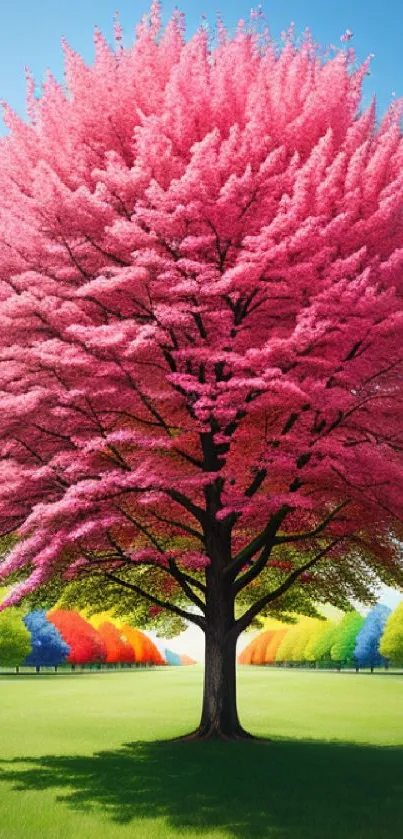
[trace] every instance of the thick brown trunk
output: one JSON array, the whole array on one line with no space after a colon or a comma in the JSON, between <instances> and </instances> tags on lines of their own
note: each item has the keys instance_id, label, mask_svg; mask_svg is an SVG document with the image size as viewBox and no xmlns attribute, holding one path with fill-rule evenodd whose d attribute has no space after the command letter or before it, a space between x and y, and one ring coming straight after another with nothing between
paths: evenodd
<instances>
[{"instance_id":1,"label":"thick brown trunk","mask_svg":"<svg viewBox=\"0 0 403 839\"><path fill-rule=\"evenodd\" d=\"M231 639L225 643L218 633L210 630L206 633L205 646L205 662L202 713L199 726L195 731L179 740L205 740L215 738L227 740L241 740L254 738L240 725L237 709L236 686L236 640Z\"/></svg>"},{"instance_id":2,"label":"thick brown trunk","mask_svg":"<svg viewBox=\"0 0 403 839\"><path fill-rule=\"evenodd\" d=\"M217 520L216 514L221 508L221 479L217 478L216 482L205 490L208 526L204 526L206 550L211 562L206 569L205 624L205 660L203 700L200 724L195 731L179 740L201 740L215 738L230 740L250 740L255 739L244 730L239 721L237 709L236 684L236 643L238 637L235 618L235 589L226 576L226 568L231 556L231 532L228 527ZM214 472L218 464L217 454L209 435L201 435L206 468Z\"/></svg>"},{"instance_id":3,"label":"thick brown trunk","mask_svg":"<svg viewBox=\"0 0 403 839\"><path fill-rule=\"evenodd\" d=\"M201 738L217 737L225 739L242 739L251 737L240 725L237 708L236 681L236 637L231 635L226 640L216 626L206 631L205 646L205 662L203 700L201 719L197 734Z\"/></svg>"},{"instance_id":4,"label":"thick brown trunk","mask_svg":"<svg viewBox=\"0 0 403 839\"><path fill-rule=\"evenodd\" d=\"M208 589L206 609L205 656L203 699L201 718L198 728L184 739L208 739L212 738L231 739L253 739L242 727L238 719L236 688L236 649L237 635L235 630L234 599L221 583L220 576L211 571L208 575Z\"/></svg>"}]
</instances>

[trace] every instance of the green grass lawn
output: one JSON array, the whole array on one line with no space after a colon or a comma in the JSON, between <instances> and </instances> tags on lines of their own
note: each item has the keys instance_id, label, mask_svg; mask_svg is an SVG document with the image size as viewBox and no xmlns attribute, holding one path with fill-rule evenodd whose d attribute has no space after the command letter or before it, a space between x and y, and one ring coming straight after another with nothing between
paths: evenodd
<instances>
[{"instance_id":1,"label":"green grass lawn","mask_svg":"<svg viewBox=\"0 0 403 839\"><path fill-rule=\"evenodd\" d=\"M396 839L403 835L403 677L301 672L244 667L239 673L239 704L242 721L252 732L272 738L270 743L169 743L157 742L189 731L198 721L202 675L201 668L170 668L127 672L0 678L0 839L172 839L176 837L215 839Z\"/></svg>"}]
</instances>

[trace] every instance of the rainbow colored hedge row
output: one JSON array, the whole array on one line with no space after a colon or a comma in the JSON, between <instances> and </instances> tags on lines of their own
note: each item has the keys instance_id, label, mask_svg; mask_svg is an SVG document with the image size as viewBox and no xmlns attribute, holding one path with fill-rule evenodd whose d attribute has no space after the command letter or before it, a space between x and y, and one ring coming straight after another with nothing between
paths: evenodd
<instances>
[{"instance_id":1,"label":"rainbow colored hedge row","mask_svg":"<svg viewBox=\"0 0 403 839\"><path fill-rule=\"evenodd\" d=\"M357 668L371 668L390 665L403 667L403 600L393 612L386 606L378 604L364 617L356 611L350 611L343 615L339 621L302 617L294 624L283 624L273 621L273 626L252 639L239 656L237 661L241 664L252 665L273 664L277 663L307 665L313 662L320 666L353 666Z\"/></svg>"},{"instance_id":2,"label":"rainbow colored hedge row","mask_svg":"<svg viewBox=\"0 0 403 839\"><path fill-rule=\"evenodd\" d=\"M24 614L19 609L11 608L0 614L0 666L5 667L34 666L37 670L41 667L54 667L66 663L72 666L96 664L181 665L194 664L193 660L186 656L182 656L167 649L161 649L144 633L125 623L115 620L108 615L86 619L75 611L54 609L46 613L40 610Z\"/></svg>"}]
</instances>

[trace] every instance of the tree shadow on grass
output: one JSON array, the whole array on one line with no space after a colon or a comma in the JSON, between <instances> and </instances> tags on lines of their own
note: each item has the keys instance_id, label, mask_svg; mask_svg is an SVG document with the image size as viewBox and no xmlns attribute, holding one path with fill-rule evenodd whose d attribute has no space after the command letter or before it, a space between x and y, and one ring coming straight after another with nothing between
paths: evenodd
<instances>
[{"instance_id":1,"label":"tree shadow on grass","mask_svg":"<svg viewBox=\"0 0 403 839\"><path fill-rule=\"evenodd\" d=\"M390 839L403 835L403 749L328 742L279 740L269 744L204 742L200 743L134 742L117 749L86 756L45 756L37 758L21 758L1 762L0 781L19 791L37 791L54 789L58 800L76 810L100 812L115 823L129 824L137 819L162 818L169 826L190 836L219 829L231 839Z\"/></svg>"}]
</instances>

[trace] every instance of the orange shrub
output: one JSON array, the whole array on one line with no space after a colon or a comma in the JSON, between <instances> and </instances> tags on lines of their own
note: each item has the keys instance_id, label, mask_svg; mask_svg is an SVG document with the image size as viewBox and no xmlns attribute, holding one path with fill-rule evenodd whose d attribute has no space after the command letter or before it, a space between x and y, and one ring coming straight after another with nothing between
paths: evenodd
<instances>
[{"instance_id":1,"label":"orange shrub","mask_svg":"<svg viewBox=\"0 0 403 839\"><path fill-rule=\"evenodd\" d=\"M274 663L276 659L276 654L279 647L283 639L289 630L288 627L283 629L277 630L274 631L270 640L266 647L265 662L268 664Z\"/></svg>"},{"instance_id":2,"label":"orange shrub","mask_svg":"<svg viewBox=\"0 0 403 839\"><path fill-rule=\"evenodd\" d=\"M165 665L165 660L156 646L146 634L124 623L120 628L121 636L132 646L136 663L151 663L159 665Z\"/></svg>"},{"instance_id":3,"label":"orange shrub","mask_svg":"<svg viewBox=\"0 0 403 839\"><path fill-rule=\"evenodd\" d=\"M189 665L193 665L197 663L196 661L189 656L185 654L183 655L181 655L181 665L185 665L183 666Z\"/></svg>"},{"instance_id":4,"label":"orange shrub","mask_svg":"<svg viewBox=\"0 0 403 839\"><path fill-rule=\"evenodd\" d=\"M265 663L266 651L267 646L270 642L273 635L273 630L267 630L259 635L254 639L254 643L253 650L250 663L254 665L261 665Z\"/></svg>"},{"instance_id":5,"label":"orange shrub","mask_svg":"<svg viewBox=\"0 0 403 839\"><path fill-rule=\"evenodd\" d=\"M238 663L245 665L251 665L251 659L253 654L254 646L255 639L252 640L244 649L240 654L238 658Z\"/></svg>"},{"instance_id":6,"label":"orange shrub","mask_svg":"<svg viewBox=\"0 0 403 839\"><path fill-rule=\"evenodd\" d=\"M110 621L105 621L98 627L98 632L105 644L107 652L106 663L131 663L135 662L135 655L131 644L122 637L118 629Z\"/></svg>"}]
</instances>

